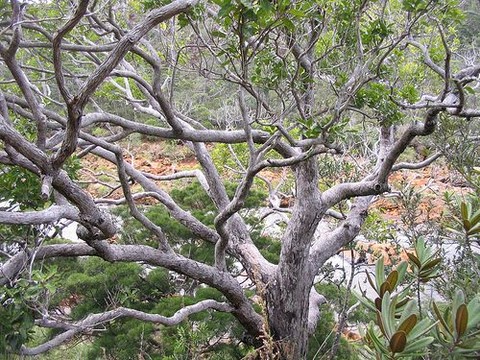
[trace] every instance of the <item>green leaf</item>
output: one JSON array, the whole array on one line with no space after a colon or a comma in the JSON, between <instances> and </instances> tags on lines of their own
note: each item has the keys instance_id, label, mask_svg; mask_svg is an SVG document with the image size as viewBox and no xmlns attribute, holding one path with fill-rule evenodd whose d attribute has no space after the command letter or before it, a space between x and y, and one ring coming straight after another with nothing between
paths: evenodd
<instances>
[{"instance_id":1,"label":"green leaf","mask_svg":"<svg viewBox=\"0 0 480 360\"><path fill-rule=\"evenodd\" d=\"M458 308L456 314L455 323L455 327L457 335L457 340L464 334L467 328L468 320L468 310L466 305L465 304L461 304Z\"/></svg>"},{"instance_id":2,"label":"green leaf","mask_svg":"<svg viewBox=\"0 0 480 360\"><path fill-rule=\"evenodd\" d=\"M429 270L433 268L441 262L442 260L441 258L438 258L431 260L425 263L421 268L421 270Z\"/></svg>"},{"instance_id":3,"label":"green leaf","mask_svg":"<svg viewBox=\"0 0 480 360\"><path fill-rule=\"evenodd\" d=\"M398 278L398 272L395 270L393 270L388 276L386 280L386 282L390 284L391 291L392 290L394 290L397 284Z\"/></svg>"},{"instance_id":4,"label":"green leaf","mask_svg":"<svg viewBox=\"0 0 480 360\"><path fill-rule=\"evenodd\" d=\"M400 330L395 333L391 338L389 343L391 351L394 353L399 353L403 351L405 349L407 340L406 334L405 332Z\"/></svg>"},{"instance_id":5,"label":"green leaf","mask_svg":"<svg viewBox=\"0 0 480 360\"><path fill-rule=\"evenodd\" d=\"M382 318L382 314L381 312L377 310L376 312L377 324L379 327L384 336L387 336L386 332L383 325Z\"/></svg>"},{"instance_id":6,"label":"green leaf","mask_svg":"<svg viewBox=\"0 0 480 360\"><path fill-rule=\"evenodd\" d=\"M468 219L470 217L467 205L463 200L460 205L461 215L462 216L462 220Z\"/></svg>"},{"instance_id":7,"label":"green leaf","mask_svg":"<svg viewBox=\"0 0 480 360\"><path fill-rule=\"evenodd\" d=\"M479 296L475 296L468 304L467 307L469 315L469 317L467 329L471 329L477 326L480 321L480 300Z\"/></svg>"},{"instance_id":8,"label":"green leaf","mask_svg":"<svg viewBox=\"0 0 480 360\"><path fill-rule=\"evenodd\" d=\"M419 261L420 262L424 259L426 252L426 250L425 241L423 237L421 237L417 239L415 246L416 254Z\"/></svg>"},{"instance_id":9,"label":"green leaf","mask_svg":"<svg viewBox=\"0 0 480 360\"><path fill-rule=\"evenodd\" d=\"M424 337L419 339L415 341L415 340L408 343L404 350L405 353L415 353L421 351L422 354L424 354L428 351L427 346L429 345L435 340L434 337L428 336L430 337Z\"/></svg>"},{"instance_id":10,"label":"green leaf","mask_svg":"<svg viewBox=\"0 0 480 360\"><path fill-rule=\"evenodd\" d=\"M408 303L404 308L402 312L402 314L399 320L400 325L401 324L406 321L406 319L415 313L417 307L415 302L407 298L402 301L402 302L406 300Z\"/></svg>"},{"instance_id":11,"label":"green leaf","mask_svg":"<svg viewBox=\"0 0 480 360\"><path fill-rule=\"evenodd\" d=\"M432 305L433 309L437 318L442 326L448 333L452 338L453 336L453 335L450 328L442 315L435 302L433 300Z\"/></svg>"},{"instance_id":12,"label":"green leaf","mask_svg":"<svg viewBox=\"0 0 480 360\"><path fill-rule=\"evenodd\" d=\"M412 254L407 252L407 255L409 259L410 259L412 263L413 262L416 267L419 268L421 267L421 264L419 260L416 256Z\"/></svg>"},{"instance_id":13,"label":"green leaf","mask_svg":"<svg viewBox=\"0 0 480 360\"><path fill-rule=\"evenodd\" d=\"M480 232L480 223L478 223L478 224L472 227L467 231L467 235L470 235L468 236L474 235Z\"/></svg>"},{"instance_id":14,"label":"green leaf","mask_svg":"<svg viewBox=\"0 0 480 360\"><path fill-rule=\"evenodd\" d=\"M379 291L376 287L373 280L372 279L368 271L369 270L365 270L366 276L368 281L372 288L373 289L377 292L378 295Z\"/></svg>"},{"instance_id":15,"label":"green leaf","mask_svg":"<svg viewBox=\"0 0 480 360\"><path fill-rule=\"evenodd\" d=\"M408 266L408 262L406 261L402 261L401 263L397 265L396 270L398 274L398 278L397 282L400 283L402 282L405 276Z\"/></svg>"},{"instance_id":16,"label":"green leaf","mask_svg":"<svg viewBox=\"0 0 480 360\"><path fill-rule=\"evenodd\" d=\"M383 257L381 257L377 260L375 268L375 279L377 287L376 288L380 290L381 286L385 281L385 276L384 261Z\"/></svg>"},{"instance_id":17,"label":"green leaf","mask_svg":"<svg viewBox=\"0 0 480 360\"><path fill-rule=\"evenodd\" d=\"M395 306L392 306L392 300L389 292L387 291L384 295L382 300L381 309L383 325L388 338L389 338L393 335L394 331L394 315Z\"/></svg>"},{"instance_id":18,"label":"green leaf","mask_svg":"<svg viewBox=\"0 0 480 360\"><path fill-rule=\"evenodd\" d=\"M474 226L480 223L480 209L479 209L470 217L470 221L472 225L473 226Z\"/></svg>"},{"instance_id":19,"label":"green leaf","mask_svg":"<svg viewBox=\"0 0 480 360\"><path fill-rule=\"evenodd\" d=\"M453 308L455 312L457 312L456 311L460 305L465 303L465 296L462 290L460 289L458 289L455 294L453 300Z\"/></svg>"},{"instance_id":20,"label":"green leaf","mask_svg":"<svg viewBox=\"0 0 480 360\"><path fill-rule=\"evenodd\" d=\"M415 314L411 314L406 320L402 322L398 329L400 331L404 331L407 336L410 332L415 326L417 322L417 315Z\"/></svg>"},{"instance_id":21,"label":"green leaf","mask_svg":"<svg viewBox=\"0 0 480 360\"><path fill-rule=\"evenodd\" d=\"M426 318L417 323L417 324L411 331L408 336L409 339L414 339L422 336L432 329L437 323L437 322L432 323L428 318Z\"/></svg>"},{"instance_id":22,"label":"green leaf","mask_svg":"<svg viewBox=\"0 0 480 360\"><path fill-rule=\"evenodd\" d=\"M383 297L384 295L387 291L391 293L392 292L392 288L390 283L387 281L386 281L381 285L380 290L380 297Z\"/></svg>"}]
</instances>

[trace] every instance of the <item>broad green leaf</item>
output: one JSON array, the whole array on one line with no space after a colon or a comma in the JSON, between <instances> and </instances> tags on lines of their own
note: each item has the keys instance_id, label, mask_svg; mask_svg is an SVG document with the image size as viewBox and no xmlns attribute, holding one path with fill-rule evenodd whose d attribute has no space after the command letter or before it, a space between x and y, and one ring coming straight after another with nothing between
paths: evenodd
<instances>
[{"instance_id":1,"label":"broad green leaf","mask_svg":"<svg viewBox=\"0 0 480 360\"><path fill-rule=\"evenodd\" d=\"M414 339L422 336L431 330L437 323L436 321L432 323L430 319L426 318L424 319L423 319L419 322L417 324L411 331L408 335L409 340L410 339Z\"/></svg>"},{"instance_id":2,"label":"broad green leaf","mask_svg":"<svg viewBox=\"0 0 480 360\"><path fill-rule=\"evenodd\" d=\"M391 293L392 292L392 288L390 283L387 281L386 281L381 285L380 290L380 297L383 297L384 295L387 291Z\"/></svg>"},{"instance_id":3,"label":"broad green leaf","mask_svg":"<svg viewBox=\"0 0 480 360\"><path fill-rule=\"evenodd\" d=\"M410 260L414 263L417 268L420 268L421 266L421 264L419 260L416 256L412 254L407 252L407 255Z\"/></svg>"},{"instance_id":4,"label":"broad green leaf","mask_svg":"<svg viewBox=\"0 0 480 360\"><path fill-rule=\"evenodd\" d=\"M468 310L466 305L465 304L461 304L458 308L456 313L455 324L455 328L457 335L457 340L464 334L467 328L468 320Z\"/></svg>"},{"instance_id":5,"label":"broad green leaf","mask_svg":"<svg viewBox=\"0 0 480 360\"><path fill-rule=\"evenodd\" d=\"M384 328L388 338L389 338L393 335L395 327L394 324L394 312L392 315L392 308L394 308L394 306L392 306L392 300L390 296L390 293L387 291L384 295L382 299L381 310L381 314L382 314L381 318L383 322Z\"/></svg>"},{"instance_id":6,"label":"broad green leaf","mask_svg":"<svg viewBox=\"0 0 480 360\"><path fill-rule=\"evenodd\" d=\"M472 226L479 224L480 220L480 209L479 209L471 216L470 221Z\"/></svg>"},{"instance_id":7,"label":"broad green leaf","mask_svg":"<svg viewBox=\"0 0 480 360\"><path fill-rule=\"evenodd\" d=\"M396 269L398 274L398 278L397 282L400 283L402 282L405 276L408 266L408 262L406 261L402 261L401 263L397 265Z\"/></svg>"},{"instance_id":8,"label":"broad green leaf","mask_svg":"<svg viewBox=\"0 0 480 360\"><path fill-rule=\"evenodd\" d=\"M384 328L382 320L382 314L381 312L377 310L376 312L377 324L379 326L380 330L383 334L385 336L387 336L387 334Z\"/></svg>"},{"instance_id":9,"label":"broad green leaf","mask_svg":"<svg viewBox=\"0 0 480 360\"><path fill-rule=\"evenodd\" d=\"M417 322L417 315L415 314L411 314L409 317L402 322L398 329L400 331L404 331L406 335L408 335L412 329L413 329Z\"/></svg>"},{"instance_id":10,"label":"broad green leaf","mask_svg":"<svg viewBox=\"0 0 480 360\"><path fill-rule=\"evenodd\" d=\"M432 307L437 318L442 326L448 333L452 338L453 336L453 335L449 326L445 320L438 307L434 301L432 303Z\"/></svg>"},{"instance_id":11,"label":"broad green leaf","mask_svg":"<svg viewBox=\"0 0 480 360\"><path fill-rule=\"evenodd\" d=\"M388 276L386 280L386 282L390 284L390 288L392 292L394 290L397 284L398 278L398 272L395 270L393 270Z\"/></svg>"},{"instance_id":12,"label":"broad green leaf","mask_svg":"<svg viewBox=\"0 0 480 360\"><path fill-rule=\"evenodd\" d=\"M471 236L472 235L478 234L480 231L480 223L478 223L478 224L472 227L467 231L467 235Z\"/></svg>"},{"instance_id":13,"label":"broad green leaf","mask_svg":"<svg viewBox=\"0 0 480 360\"><path fill-rule=\"evenodd\" d=\"M475 90L470 86L466 86L465 85L464 90L470 94L475 94Z\"/></svg>"},{"instance_id":14,"label":"broad green leaf","mask_svg":"<svg viewBox=\"0 0 480 360\"><path fill-rule=\"evenodd\" d=\"M467 308L469 314L469 318L467 328L469 330L477 326L480 321L480 299L477 295L468 303Z\"/></svg>"},{"instance_id":15,"label":"broad green leaf","mask_svg":"<svg viewBox=\"0 0 480 360\"><path fill-rule=\"evenodd\" d=\"M399 353L403 351L405 349L407 341L406 333L404 331L400 330L395 333L391 338L389 343L391 351L394 353Z\"/></svg>"},{"instance_id":16,"label":"broad green leaf","mask_svg":"<svg viewBox=\"0 0 480 360\"><path fill-rule=\"evenodd\" d=\"M423 259L424 259L426 251L425 242L423 237L421 237L417 239L415 247L416 253L420 264Z\"/></svg>"},{"instance_id":17,"label":"broad green leaf","mask_svg":"<svg viewBox=\"0 0 480 360\"><path fill-rule=\"evenodd\" d=\"M468 214L467 207L466 203L463 200L460 204L460 209L461 215L463 219L468 218Z\"/></svg>"},{"instance_id":18,"label":"broad green leaf","mask_svg":"<svg viewBox=\"0 0 480 360\"><path fill-rule=\"evenodd\" d=\"M375 277L376 285L377 285L376 289L380 290L381 286L385 281L385 276L384 261L383 257L381 257L377 260L375 268Z\"/></svg>"},{"instance_id":19,"label":"broad green leaf","mask_svg":"<svg viewBox=\"0 0 480 360\"><path fill-rule=\"evenodd\" d=\"M408 299L403 299L409 302L408 303L404 308L402 312L402 314L399 320L400 325L401 324L406 321L406 319L410 317L413 313L414 314L417 308L416 303L413 301L407 298Z\"/></svg>"},{"instance_id":20,"label":"broad green leaf","mask_svg":"<svg viewBox=\"0 0 480 360\"><path fill-rule=\"evenodd\" d=\"M442 260L441 258L438 258L431 260L427 262L422 266L421 270L428 270L434 267L439 264Z\"/></svg>"},{"instance_id":21,"label":"broad green leaf","mask_svg":"<svg viewBox=\"0 0 480 360\"><path fill-rule=\"evenodd\" d=\"M409 341L406 346L404 350L405 353L415 353L419 351L423 354L424 354L428 351L427 346L431 344L435 339L434 337L428 336L427 337L423 337L417 340Z\"/></svg>"},{"instance_id":22,"label":"broad green leaf","mask_svg":"<svg viewBox=\"0 0 480 360\"><path fill-rule=\"evenodd\" d=\"M374 331L374 327L371 323L367 331L367 335L369 339L370 339L377 350L377 351L381 353L388 354L389 352L388 348L384 345L384 344L377 336Z\"/></svg>"}]
</instances>

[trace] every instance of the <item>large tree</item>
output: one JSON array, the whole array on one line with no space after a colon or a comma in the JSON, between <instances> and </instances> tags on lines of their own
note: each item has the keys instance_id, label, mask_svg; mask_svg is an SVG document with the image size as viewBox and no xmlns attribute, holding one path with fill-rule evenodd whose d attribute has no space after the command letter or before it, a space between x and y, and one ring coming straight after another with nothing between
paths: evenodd
<instances>
[{"instance_id":1,"label":"large tree","mask_svg":"<svg viewBox=\"0 0 480 360\"><path fill-rule=\"evenodd\" d=\"M183 308L170 318L124 307L93 314L80 321L60 320L46 310L37 316L36 325L60 329L51 340L34 348L21 347L21 354L37 355L99 325L124 316L166 325L177 324L191 314L209 309L231 313L249 334L260 355L299 360L306 357L309 335L314 332L319 320L319 305L325 300L312 285L327 260L358 235L374 197L389 191L388 177L395 170L425 167L438 157L437 153L418 164L399 162L399 158L416 137L432 135L441 116L471 119L480 116L480 111L471 107L480 66L461 57L455 30L462 18L455 1L392 0L256 1L218 0L214 1L176 0L168 3L157 1L43 1L24 3L15 0L1 4L0 56L3 64L0 97L0 158L4 175L20 169L38 177L40 185L27 196L42 199L43 207L20 207L3 194L10 208L0 211L0 224L41 225L68 219L77 222L80 242L61 244L28 243L0 267L0 284L14 287L35 261L65 257L100 257L110 262L136 262L166 269L219 290L224 301L208 299ZM280 239L279 263L268 262L255 244L242 210L255 181L267 168L288 168L294 181L294 206L287 212L288 221ZM149 141L177 140L176 146L187 146L195 156L198 169L159 176L138 169L122 148L135 133L147 137ZM71 160L88 156L105 159L116 168L124 198L115 200L95 199L68 170ZM147 199L161 204L173 219L185 227L212 252L214 262L206 263L180 253L172 238L138 201ZM187 177L197 179L216 207L214 226L209 226L176 202L163 184ZM155 245L113 242L120 229L111 209L127 203L130 213L157 240ZM229 197L220 165L210 154L220 143L241 151L235 157L237 186ZM348 180L321 181L325 168L347 155L362 162L355 174ZM239 266L251 281L264 311L258 311L237 278ZM279 212L277 189L270 185L270 208ZM318 224L330 216L330 230Z\"/></svg>"}]
</instances>

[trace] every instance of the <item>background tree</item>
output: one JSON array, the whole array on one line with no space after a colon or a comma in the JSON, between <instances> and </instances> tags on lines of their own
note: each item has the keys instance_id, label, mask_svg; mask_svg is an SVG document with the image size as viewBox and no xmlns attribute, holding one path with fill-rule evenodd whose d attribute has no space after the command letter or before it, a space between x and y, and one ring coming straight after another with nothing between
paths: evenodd
<instances>
[{"instance_id":1,"label":"background tree","mask_svg":"<svg viewBox=\"0 0 480 360\"><path fill-rule=\"evenodd\" d=\"M309 336L314 333L320 318L319 305L326 301L314 288L315 279L329 258L358 235L374 197L389 191L388 177L394 170L423 168L439 157L437 153L414 165L398 159L416 137L432 135L442 117L472 119L480 116L474 102L480 67L457 55L456 30L463 16L453 0L434 2L415 0L391 1L213 1L177 0L167 4L155 1L81 1L77 2L2 3L0 56L5 65L0 100L0 160L4 177L20 172L33 184L28 194L2 193L7 208L0 212L1 224L34 226L34 236L9 253L1 269L0 284L17 290L23 277L46 286L27 301L30 323L59 330L47 342L31 348L24 345L27 335L23 326L11 346L23 355L36 355L122 317L164 325L177 325L189 316L205 310L229 313L248 334L243 340L257 348L252 357L306 358ZM112 263L132 262L131 273L141 271L135 263L167 270L216 290L212 295L179 305L175 314L161 315L139 303L146 292L129 281L115 293L116 300L97 308L88 305L90 316L59 318L50 309L48 279L34 279L31 265L48 259L97 256ZM268 257L247 220L248 197L266 169L289 169L295 198L275 255ZM187 147L196 158L197 168L161 176L139 168L135 158L127 158L129 141L138 133L150 141L175 140L176 147ZM122 198L94 198L75 177L77 170L98 157L114 166ZM186 177L198 182L214 206L212 212L195 213L193 200L173 196L170 183L178 180L183 188ZM64 244L47 243L58 233L41 230L65 218L77 222L79 242ZM120 204L127 204L131 216L143 226L142 239L120 234L121 225L112 214ZM359 167L331 181L331 164L337 164L348 154ZM217 155L227 150L232 156L235 172L233 193L226 184L228 178ZM278 206L279 189L268 182L268 200L273 211L281 211ZM18 292L3 300L15 321ZM170 227L173 218L189 235L180 237ZM168 219L142 203L155 202L168 214ZM248 278L252 291L238 282L238 274ZM329 218L329 228L318 226ZM186 238L192 251L184 251ZM88 279L76 279L78 286Z\"/></svg>"}]
</instances>

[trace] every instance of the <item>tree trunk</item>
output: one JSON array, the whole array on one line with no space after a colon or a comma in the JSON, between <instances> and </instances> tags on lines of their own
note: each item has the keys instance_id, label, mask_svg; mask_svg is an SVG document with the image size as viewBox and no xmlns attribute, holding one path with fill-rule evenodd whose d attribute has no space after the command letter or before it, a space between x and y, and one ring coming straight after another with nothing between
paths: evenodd
<instances>
[{"instance_id":1,"label":"tree trunk","mask_svg":"<svg viewBox=\"0 0 480 360\"><path fill-rule=\"evenodd\" d=\"M270 357L275 359L296 360L305 359L308 351L308 339L309 335L308 328L309 294L312 283L304 278L297 277L297 286L293 289L289 289L282 285L283 282L278 281L271 284L267 297L268 318L272 344L275 356Z\"/></svg>"},{"instance_id":2,"label":"tree trunk","mask_svg":"<svg viewBox=\"0 0 480 360\"><path fill-rule=\"evenodd\" d=\"M265 295L270 330L278 355L277 359L287 359L298 360L306 358L308 346L308 325L309 297L316 271L311 266L309 259L310 246L322 212L320 197L317 185L318 181L317 159L313 157L304 162L296 165L295 169L297 190L297 196L292 216L282 239L282 249L276 274L267 286Z\"/></svg>"}]
</instances>

